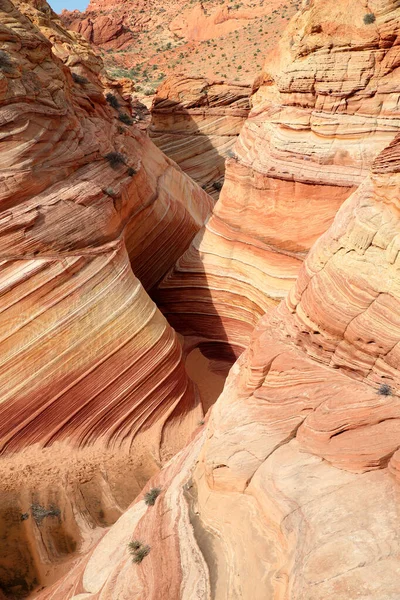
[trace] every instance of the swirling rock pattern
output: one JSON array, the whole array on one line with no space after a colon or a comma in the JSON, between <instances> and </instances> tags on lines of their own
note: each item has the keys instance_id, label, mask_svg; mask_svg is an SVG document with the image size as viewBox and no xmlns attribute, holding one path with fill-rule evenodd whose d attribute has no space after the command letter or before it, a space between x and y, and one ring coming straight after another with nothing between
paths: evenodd
<instances>
[{"instance_id":1,"label":"swirling rock pattern","mask_svg":"<svg viewBox=\"0 0 400 600\"><path fill-rule=\"evenodd\" d=\"M371 4L374 22L365 22L366 10L360 3L354 8L350 25L342 4L334 2L308 2L290 25L277 50L267 59L264 71L254 85L253 107L234 148L235 157L227 159L225 183L211 219L195 239L191 247L161 284L157 300L167 318L184 334L198 335L215 342L224 342L243 349L258 318L286 296L310 247L329 226L342 203L363 180L377 155L393 140L399 130L398 43L398 10L396 4L388 0Z\"/></svg>"},{"instance_id":2,"label":"swirling rock pattern","mask_svg":"<svg viewBox=\"0 0 400 600\"><path fill-rule=\"evenodd\" d=\"M222 81L213 81L200 77L171 76L159 87L153 101L151 112L152 117L149 132L151 139L165 154L171 158L206 191L217 200L222 185L225 169L225 160L230 153L249 111L250 86Z\"/></svg>"},{"instance_id":3,"label":"swirling rock pattern","mask_svg":"<svg viewBox=\"0 0 400 600\"><path fill-rule=\"evenodd\" d=\"M116 87L102 85L103 67L83 39L64 30L46 2L12 4L9 0L0 0L0 298L0 454L0 521L5 532L0 553L0 585L10 593L26 593L36 580L46 582L52 560L62 566L71 549L83 545L87 550L95 526L113 523L152 474L186 443L203 412L195 388L186 375L179 339L145 291L160 280L189 245L214 205L212 199L154 146L145 134L117 118L123 113L128 117L130 108ZM47 527L38 532L33 518L37 511L50 510ZM70 522L69 530L57 525L57 516ZM111 107L105 100L106 91L114 91ZM120 490L129 473L128 493Z\"/></svg>"},{"instance_id":4,"label":"swirling rock pattern","mask_svg":"<svg viewBox=\"0 0 400 600\"><path fill-rule=\"evenodd\" d=\"M108 551L105 537L91 555L79 563L73 577L43 593L40 600L61 600L67 589L74 600L129 598L160 598L238 598L308 600L396 600L398 589L400 539L399 535L400 361L398 357L400 298L399 244L400 136L390 141L371 163L369 173L339 210L331 226L312 247L288 296L259 320L249 344L231 370L222 394L211 411L206 429L148 485L163 488L154 508L144 509L141 497L125 515L131 520L130 535L113 528L108 541L118 538L118 555L100 581L100 562ZM152 547L140 566L131 562L126 543L138 538ZM394 4L383 0L372 5L382 30L396 16ZM176 567L158 578L166 552ZM320 8L323 14L326 1L313 2L310 10ZM191 597L187 592L188 580L195 591Z\"/></svg>"}]
</instances>

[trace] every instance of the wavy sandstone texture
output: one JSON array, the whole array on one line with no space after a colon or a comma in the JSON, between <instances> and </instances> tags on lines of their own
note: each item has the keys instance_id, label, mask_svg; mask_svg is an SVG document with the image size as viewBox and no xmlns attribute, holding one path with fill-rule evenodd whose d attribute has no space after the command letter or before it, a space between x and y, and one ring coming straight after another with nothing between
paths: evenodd
<instances>
[{"instance_id":1,"label":"wavy sandstone texture","mask_svg":"<svg viewBox=\"0 0 400 600\"><path fill-rule=\"evenodd\" d=\"M398 55L398 11L394 2L375 2L369 7L377 17L373 23L365 23L366 8L360 2L351 8L352 19L349 25L347 3L325 2L309 2L293 20L276 51L268 59L262 74L255 83L251 111L234 148L235 157L227 160L224 186L211 218L160 286L156 301L170 322L183 334L198 336L214 343L225 342L233 346L236 353L245 347L257 320L286 296L310 247L330 225L339 207L364 178L374 159L399 131L397 67Z\"/></svg>"},{"instance_id":2,"label":"wavy sandstone texture","mask_svg":"<svg viewBox=\"0 0 400 600\"><path fill-rule=\"evenodd\" d=\"M288 297L259 321L248 347L231 370L224 391L212 409L207 426L148 486L162 486L162 492L154 507L147 507L141 497L103 538L92 553L77 565L76 571L57 586L38 596L42 600L56 600L67 597L76 600L159 599L202 599L227 600L233 598L264 600L395 600L398 595L400 541L399 537L400 369L400 202L400 135L373 162L371 172L340 209L331 227L313 246ZM131 561L127 545L133 538L150 545L150 552L139 566Z\"/></svg>"},{"instance_id":3,"label":"wavy sandstone texture","mask_svg":"<svg viewBox=\"0 0 400 600\"><path fill-rule=\"evenodd\" d=\"M220 81L208 80L202 77L185 77L177 75L169 77L157 91L151 110L152 117L149 132L150 138L164 153L172 159L193 179L212 196L217 199L223 183L225 168L225 160L229 155L249 112L249 98L251 91L250 86Z\"/></svg>"},{"instance_id":4,"label":"wavy sandstone texture","mask_svg":"<svg viewBox=\"0 0 400 600\"><path fill-rule=\"evenodd\" d=\"M0 523L3 534L0 552L0 586L10 593L21 594L36 583L48 581L52 561L61 565L73 548L88 547L95 526L113 523L152 474L185 443L203 413L195 388L186 373L179 339L145 291L157 283L189 245L213 206L212 199L154 146L147 136L134 127L123 126L118 116L131 110L119 95L119 109L109 107L99 75L104 76L101 62L83 39L62 29L58 19L45 2L13 4L7 0L0 0L1 51L0 56L0 358L0 490ZM56 507L61 521L50 514L46 531L37 530L34 506Z\"/></svg>"}]
</instances>

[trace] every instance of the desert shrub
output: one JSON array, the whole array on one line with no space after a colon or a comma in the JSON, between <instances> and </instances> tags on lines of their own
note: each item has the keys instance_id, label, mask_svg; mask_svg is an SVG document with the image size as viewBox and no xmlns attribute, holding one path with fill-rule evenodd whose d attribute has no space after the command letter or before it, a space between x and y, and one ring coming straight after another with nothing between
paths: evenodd
<instances>
[{"instance_id":1,"label":"desert shrub","mask_svg":"<svg viewBox=\"0 0 400 600\"><path fill-rule=\"evenodd\" d=\"M132 177L133 176L138 172L132 167L129 167L127 170L127 174Z\"/></svg>"},{"instance_id":2,"label":"desert shrub","mask_svg":"<svg viewBox=\"0 0 400 600\"><path fill-rule=\"evenodd\" d=\"M127 125L131 125L133 124L133 120L125 113L119 113L118 118L120 121Z\"/></svg>"},{"instance_id":3,"label":"desert shrub","mask_svg":"<svg viewBox=\"0 0 400 600\"><path fill-rule=\"evenodd\" d=\"M36 523L40 525L44 518L50 516L57 517L61 514L59 509L51 505L49 509L45 508L39 504L33 504L29 507L31 508L31 513Z\"/></svg>"},{"instance_id":4,"label":"desert shrub","mask_svg":"<svg viewBox=\"0 0 400 600\"><path fill-rule=\"evenodd\" d=\"M161 492L161 488L152 488L150 491L145 494L144 499L145 503L149 506L153 506L154 505L157 498L160 494Z\"/></svg>"},{"instance_id":5,"label":"desert shrub","mask_svg":"<svg viewBox=\"0 0 400 600\"><path fill-rule=\"evenodd\" d=\"M108 188L103 188L103 193L104 193L110 197L113 198L117 197L116 196L116 192L110 187L106 187Z\"/></svg>"},{"instance_id":6,"label":"desert shrub","mask_svg":"<svg viewBox=\"0 0 400 600\"><path fill-rule=\"evenodd\" d=\"M378 389L378 394L380 395L387 396L391 396L392 394L392 390L390 385L386 384L381 384Z\"/></svg>"},{"instance_id":7,"label":"desert shrub","mask_svg":"<svg viewBox=\"0 0 400 600\"><path fill-rule=\"evenodd\" d=\"M141 563L145 557L149 554L150 550L150 546L148 545L142 545L136 552L132 558L133 562L137 564Z\"/></svg>"},{"instance_id":8,"label":"desert shrub","mask_svg":"<svg viewBox=\"0 0 400 600\"><path fill-rule=\"evenodd\" d=\"M132 561L137 564L141 563L145 557L149 554L150 550L150 546L145 545L141 542L137 540L134 540L128 544L128 548L130 553L132 557Z\"/></svg>"},{"instance_id":9,"label":"desert shrub","mask_svg":"<svg viewBox=\"0 0 400 600\"><path fill-rule=\"evenodd\" d=\"M221 190L223 186L222 182L218 181L214 181L216 182L213 182L212 186L215 190L219 191Z\"/></svg>"},{"instance_id":10,"label":"desert shrub","mask_svg":"<svg viewBox=\"0 0 400 600\"><path fill-rule=\"evenodd\" d=\"M119 102L115 95L109 92L106 95L106 100L110 106L111 106L116 109L118 109L120 106Z\"/></svg>"},{"instance_id":11,"label":"desert shrub","mask_svg":"<svg viewBox=\"0 0 400 600\"><path fill-rule=\"evenodd\" d=\"M142 543L141 542L137 540L132 540L134 541L129 542L128 547L129 551L131 554L136 552L142 545Z\"/></svg>"},{"instance_id":12,"label":"desert shrub","mask_svg":"<svg viewBox=\"0 0 400 600\"><path fill-rule=\"evenodd\" d=\"M90 82L89 81L87 78L76 73L72 73L72 77L74 82L82 85Z\"/></svg>"},{"instance_id":13,"label":"desert shrub","mask_svg":"<svg viewBox=\"0 0 400 600\"><path fill-rule=\"evenodd\" d=\"M0 70L5 72L9 72L12 68L12 62L10 57L9 54L2 50L0 50Z\"/></svg>"},{"instance_id":14,"label":"desert shrub","mask_svg":"<svg viewBox=\"0 0 400 600\"><path fill-rule=\"evenodd\" d=\"M376 20L376 18L374 14L372 13L368 13L364 15L363 20L366 25L371 24L375 22Z\"/></svg>"},{"instance_id":15,"label":"desert shrub","mask_svg":"<svg viewBox=\"0 0 400 600\"><path fill-rule=\"evenodd\" d=\"M121 164L125 164L126 160L123 154L119 152L111 152L106 155L105 154L105 158L109 163L112 168L114 168Z\"/></svg>"}]
</instances>

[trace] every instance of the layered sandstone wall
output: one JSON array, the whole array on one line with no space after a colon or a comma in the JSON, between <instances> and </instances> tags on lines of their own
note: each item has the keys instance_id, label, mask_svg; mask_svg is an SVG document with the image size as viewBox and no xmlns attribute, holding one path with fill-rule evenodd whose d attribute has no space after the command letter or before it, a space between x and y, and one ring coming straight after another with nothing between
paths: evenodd
<instances>
[{"instance_id":1,"label":"layered sandstone wall","mask_svg":"<svg viewBox=\"0 0 400 600\"><path fill-rule=\"evenodd\" d=\"M368 10L360 3L351 8L351 24L346 16L350 6L334 2L308 2L290 25L277 50L267 59L263 73L255 83L251 112L233 149L235 156L227 159L225 182L212 217L188 250L160 285L157 301L167 318L185 335L197 335L209 341L228 344L243 349L257 320L286 296L310 247L330 225L339 207L365 177L374 159L399 131L398 40L398 8L388 0L371 4L374 21L368 23Z\"/></svg>"},{"instance_id":2,"label":"layered sandstone wall","mask_svg":"<svg viewBox=\"0 0 400 600\"><path fill-rule=\"evenodd\" d=\"M145 291L158 282L188 246L212 208L213 200L153 145L146 135L129 123L130 105L124 101L122 89L107 81L101 61L93 55L89 45L77 35L64 30L46 2L28 4L3 0L0 5L0 120L1 142L0 169L0 416L0 518L3 533L0 554L0 586L9 593L24 593L66 568L65 561L73 550L89 547L97 527L113 523L152 474L187 442L203 412L197 390L186 374L181 345L175 333ZM34 514L43 511L51 511L41 530Z\"/></svg>"},{"instance_id":3,"label":"layered sandstone wall","mask_svg":"<svg viewBox=\"0 0 400 600\"><path fill-rule=\"evenodd\" d=\"M202 77L186 77L177 75L169 77L158 89L153 101L149 131L150 138L164 153L172 159L193 179L212 196L217 199L224 180L225 160L230 154L249 112L249 98L252 87L231 82L208 80Z\"/></svg>"}]
</instances>

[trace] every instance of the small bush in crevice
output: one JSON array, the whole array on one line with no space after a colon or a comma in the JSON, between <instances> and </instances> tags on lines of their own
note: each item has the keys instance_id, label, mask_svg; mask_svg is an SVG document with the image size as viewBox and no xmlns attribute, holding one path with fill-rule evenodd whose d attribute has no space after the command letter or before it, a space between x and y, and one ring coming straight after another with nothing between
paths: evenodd
<instances>
[{"instance_id":1,"label":"small bush in crevice","mask_svg":"<svg viewBox=\"0 0 400 600\"><path fill-rule=\"evenodd\" d=\"M111 187L107 187L102 190L105 194L112 198L115 198L117 194L116 193Z\"/></svg>"},{"instance_id":2,"label":"small bush in crevice","mask_svg":"<svg viewBox=\"0 0 400 600\"><path fill-rule=\"evenodd\" d=\"M72 73L72 78L74 82L82 85L90 82L89 81L87 78L76 73Z\"/></svg>"},{"instance_id":3,"label":"small bush in crevice","mask_svg":"<svg viewBox=\"0 0 400 600\"><path fill-rule=\"evenodd\" d=\"M150 545L144 545L141 541L135 540L128 544L128 548L131 555L133 563L140 564L143 560L150 552Z\"/></svg>"},{"instance_id":4,"label":"small bush in crevice","mask_svg":"<svg viewBox=\"0 0 400 600\"><path fill-rule=\"evenodd\" d=\"M375 22L376 20L376 18L374 14L372 13L366 13L363 18L364 24L371 24Z\"/></svg>"},{"instance_id":5,"label":"small bush in crevice","mask_svg":"<svg viewBox=\"0 0 400 600\"><path fill-rule=\"evenodd\" d=\"M392 394L392 389L390 385L386 384L381 384L378 389L378 394L380 395L387 396L391 396Z\"/></svg>"},{"instance_id":6,"label":"small bush in crevice","mask_svg":"<svg viewBox=\"0 0 400 600\"><path fill-rule=\"evenodd\" d=\"M2 50L0 50L0 71L8 72L12 70L12 62L10 57L9 54Z\"/></svg>"},{"instance_id":7,"label":"small bush in crevice","mask_svg":"<svg viewBox=\"0 0 400 600\"><path fill-rule=\"evenodd\" d=\"M119 134L123 134L126 131L125 128L119 125L118 124L117 130Z\"/></svg>"},{"instance_id":8,"label":"small bush in crevice","mask_svg":"<svg viewBox=\"0 0 400 600\"><path fill-rule=\"evenodd\" d=\"M60 516L61 513L59 509L51 505L49 509L46 509L42 506L38 504L32 504L30 507L32 516L37 524L40 525L44 518L49 516L56 517Z\"/></svg>"},{"instance_id":9,"label":"small bush in crevice","mask_svg":"<svg viewBox=\"0 0 400 600\"><path fill-rule=\"evenodd\" d=\"M214 181L216 182L213 182L212 186L216 191L220 191L222 189L223 185L223 183L219 181Z\"/></svg>"},{"instance_id":10,"label":"small bush in crevice","mask_svg":"<svg viewBox=\"0 0 400 600\"><path fill-rule=\"evenodd\" d=\"M132 167L129 167L127 170L127 174L132 177L133 176L138 172Z\"/></svg>"},{"instance_id":11,"label":"small bush in crevice","mask_svg":"<svg viewBox=\"0 0 400 600\"><path fill-rule=\"evenodd\" d=\"M144 499L145 503L149 506L153 506L154 505L157 498L160 494L161 492L161 488L152 488L150 491L145 494Z\"/></svg>"},{"instance_id":12,"label":"small bush in crevice","mask_svg":"<svg viewBox=\"0 0 400 600\"><path fill-rule=\"evenodd\" d=\"M133 120L125 113L119 113L118 118L121 122L127 125L131 125L133 124Z\"/></svg>"},{"instance_id":13,"label":"small bush in crevice","mask_svg":"<svg viewBox=\"0 0 400 600\"><path fill-rule=\"evenodd\" d=\"M123 154L122 154L118 152L111 152L106 155L105 154L105 158L109 163L112 168L114 168L121 164L126 164L126 160Z\"/></svg>"},{"instance_id":14,"label":"small bush in crevice","mask_svg":"<svg viewBox=\"0 0 400 600\"><path fill-rule=\"evenodd\" d=\"M110 106L111 106L115 109L118 109L120 106L118 99L115 96L115 95L109 92L106 95L106 100Z\"/></svg>"}]
</instances>

